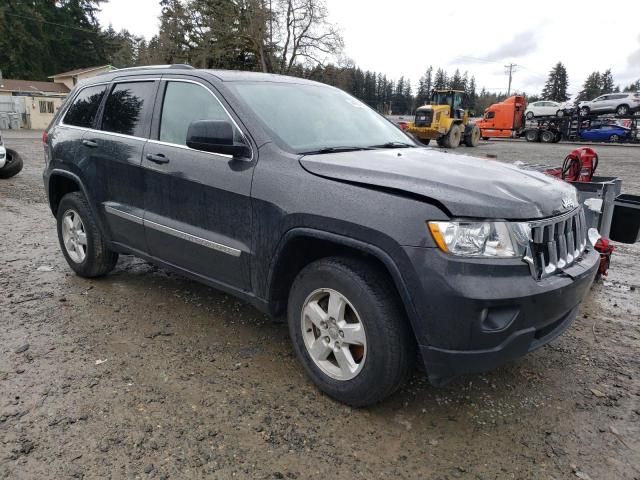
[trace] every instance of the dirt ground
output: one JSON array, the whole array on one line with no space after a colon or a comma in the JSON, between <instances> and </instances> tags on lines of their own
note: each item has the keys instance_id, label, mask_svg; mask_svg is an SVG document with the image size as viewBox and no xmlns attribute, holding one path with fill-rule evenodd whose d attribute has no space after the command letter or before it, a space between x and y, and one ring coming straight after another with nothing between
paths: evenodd
<instances>
[{"instance_id":1,"label":"dirt ground","mask_svg":"<svg viewBox=\"0 0 640 480\"><path fill-rule=\"evenodd\" d=\"M88 281L73 275L59 250L54 221L46 205L41 177L43 163L39 133L9 131L2 134L7 144L24 155L25 169L15 178L0 183L0 479L79 478L193 478L322 479L326 478L489 479L639 479L640 471L640 246L617 245L609 279L594 286L571 329L551 344L494 372L461 379L442 389L432 388L419 369L403 390L377 407L359 410L348 408L320 394L304 375L293 355L285 325L274 323L249 306L219 292L130 257L121 257L115 272L100 280ZM473 153L497 155L499 159L558 164L573 146L499 142L482 143ZM598 146L602 173L622 176L625 192L640 192L640 147Z\"/></svg>"}]
</instances>

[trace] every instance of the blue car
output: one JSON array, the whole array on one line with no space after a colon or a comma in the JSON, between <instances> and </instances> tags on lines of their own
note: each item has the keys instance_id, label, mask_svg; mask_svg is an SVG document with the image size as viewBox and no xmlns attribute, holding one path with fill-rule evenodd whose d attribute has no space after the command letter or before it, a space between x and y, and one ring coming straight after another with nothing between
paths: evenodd
<instances>
[{"instance_id":1,"label":"blue car","mask_svg":"<svg viewBox=\"0 0 640 480\"><path fill-rule=\"evenodd\" d=\"M580 136L582 140L597 142L607 142L616 143L628 139L631 130L628 128L616 125L594 125L588 129L580 131Z\"/></svg>"}]
</instances>

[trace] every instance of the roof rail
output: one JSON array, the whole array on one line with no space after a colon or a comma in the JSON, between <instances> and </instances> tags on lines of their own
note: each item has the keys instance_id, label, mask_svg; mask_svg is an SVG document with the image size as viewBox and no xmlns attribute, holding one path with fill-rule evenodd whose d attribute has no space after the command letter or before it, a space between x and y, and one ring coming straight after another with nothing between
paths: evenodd
<instances>
[{"instance_id":1,"label":"roof rail","mask_svg":"<svg viewBox=\"0 0 640 480\"><path fill-rule=\"evenodd\" d=\"M171 69L190 70L195 68L191 65L185 64L168 64L166 65L153 65L130 67L122 68L113 70L106 72L101 72L98 76L110 73L137 70L148 70L167 69Z\"/></svg>"}]
</instances>

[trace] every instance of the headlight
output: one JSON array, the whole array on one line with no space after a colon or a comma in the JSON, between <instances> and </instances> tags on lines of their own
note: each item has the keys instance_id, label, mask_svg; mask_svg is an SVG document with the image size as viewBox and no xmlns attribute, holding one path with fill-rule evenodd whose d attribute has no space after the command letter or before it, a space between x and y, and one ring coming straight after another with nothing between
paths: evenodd
<instances>
[{"instance_id":1,"label":"headlight","mask_svg":"<svg viewBox=\"0 0 640 480\"><path fill-rule=\"evenodd\" d=\"M513 222L473 222L458 221L454 222L428 222L429 229L438 247L444 252L459 256L472 257L521 257L525 256L531 233L530 227L527 223Z\"/></svg>"}]
</instances>

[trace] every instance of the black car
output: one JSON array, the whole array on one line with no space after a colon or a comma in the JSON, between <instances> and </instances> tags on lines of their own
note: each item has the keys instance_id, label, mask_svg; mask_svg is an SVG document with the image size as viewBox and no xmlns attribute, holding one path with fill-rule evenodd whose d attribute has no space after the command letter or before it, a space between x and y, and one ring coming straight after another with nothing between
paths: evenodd
<instances>
[{"instance_id":1,"label":"black car","mask_svg":"<svg viewBox=\"0 0 640 480\"><path fill-rule=\"evenodd\" d=\"M191 69L185 66L116 70L77 85L45 134L45 185L64 257L80 277L103 276L113 269L120 254L133 254L237 296L275 317L286 314L295 351L310 378L327 394L352 406L368 405L387 397L403 383L419 352L431 382L438 386L461 374L485 371L544 345L568 328L596 273L599 256L589 243L585 218L572 186L544 175L497 162L445 153L419 146L394 125L355 98L335 88L302 79L255 73Z\"/></svg>"}]
</instances>

